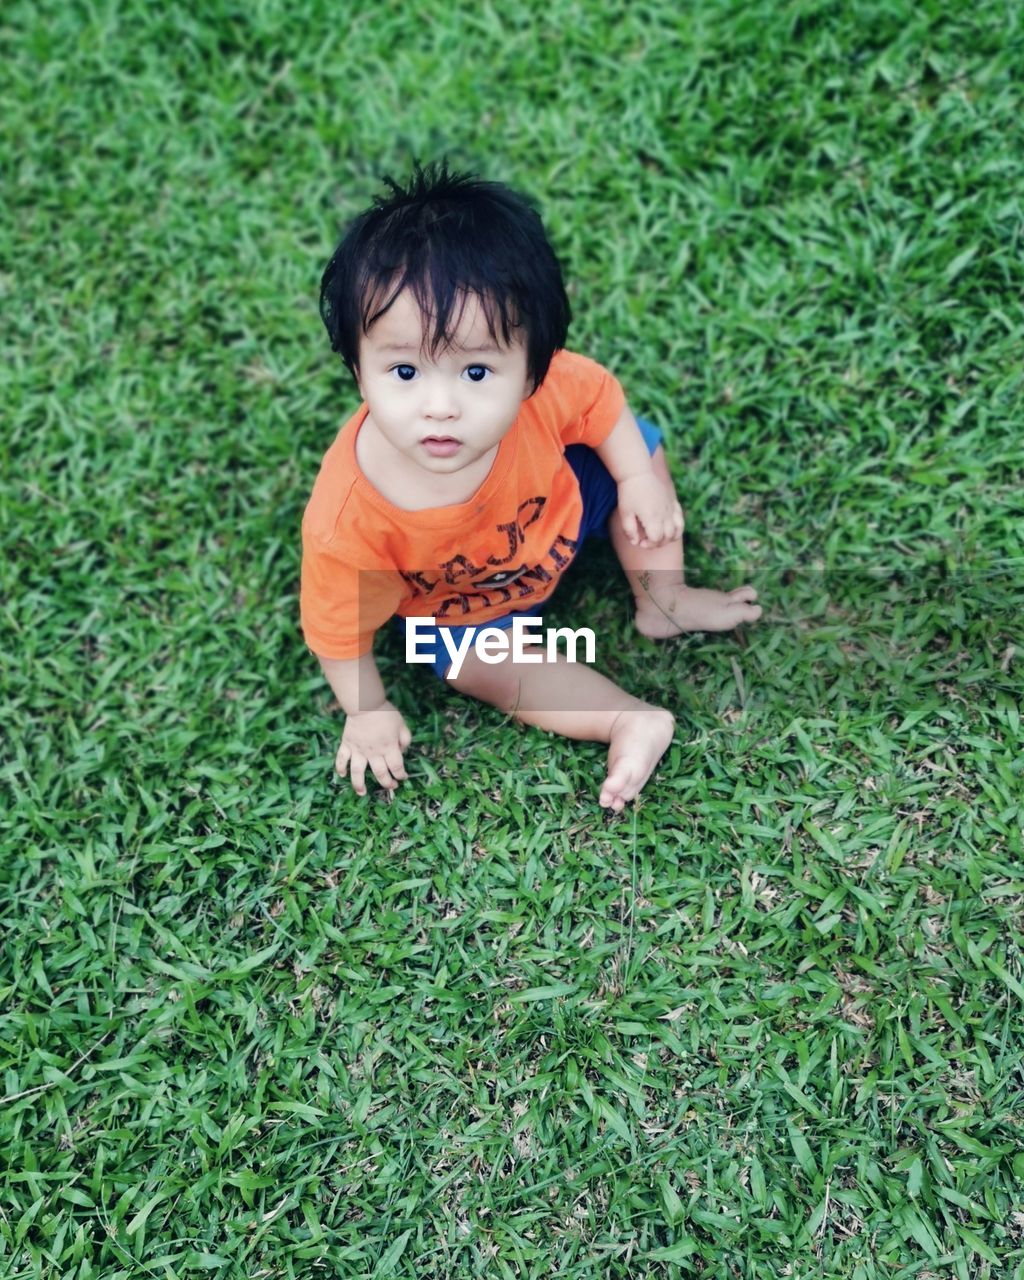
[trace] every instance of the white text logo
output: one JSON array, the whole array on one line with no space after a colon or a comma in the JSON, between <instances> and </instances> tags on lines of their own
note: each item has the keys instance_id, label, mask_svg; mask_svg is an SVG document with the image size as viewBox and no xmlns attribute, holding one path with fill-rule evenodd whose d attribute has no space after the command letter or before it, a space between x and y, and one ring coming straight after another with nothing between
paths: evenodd
<instances>
[{"instance_id":1,"label":"white text logo","mask_svg":"<svg viewBox=\"0 0 1024 1280\"><path fill-rule=\"evenodd\" d=\"M539 636L530 632L542 625L539 618L515 617L510 628L483 625L462 635L459 643L455 642L448 627L438 627L445 648L452 662L446 678L456 679L471 647L484 663L497 664L508 658L515 663L537 663L556 660L560 638L564 638L567 662L577 662L577 645L582 637L585 648L584 661L589 664L595 662L596 646L595 634L591 629L547 628L544 655L538 646ZM406 661L412 663L431 663L432 655L419 652L420 645L428 642L430 632L435 629L435 618L407 617L406 622Z\"/></svg>"}]
</instances>

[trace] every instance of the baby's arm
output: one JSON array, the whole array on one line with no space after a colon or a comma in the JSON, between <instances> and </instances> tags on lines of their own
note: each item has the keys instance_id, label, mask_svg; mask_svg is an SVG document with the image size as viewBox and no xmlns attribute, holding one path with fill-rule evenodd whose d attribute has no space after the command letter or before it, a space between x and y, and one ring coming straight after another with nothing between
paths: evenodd
<instances>
[{"instance_id":1,"label":"baby's arm","mask_svg":"<svg viewBox=\"0 0 1024 1280\"><path fill-rule=\"evenodd\" d=\"M681 537L683 530L683 513L673 489L668 487L657 477L653 461L633 414L626 405L612 430L596 451L618 487L618 510L626 536L631 544L649 550L674 542Z\"/></svg>"},{"instance_id":2,"label":"baby's arm","mask_svg":"<svg viewBox=\"0 0 1024 1280\"><path fill-rule=\"evenodd\" d=\"M356 659L338 660L317 656L325 676L347 718L334 765L341 778L350 775L353 788L360 795L366 795L364 776L367 764L381 786L393 791L406 776L402 752L411 744L412 736L401 714L387 698L373 656L370 652Z\"/></svg>"}]
</instances>

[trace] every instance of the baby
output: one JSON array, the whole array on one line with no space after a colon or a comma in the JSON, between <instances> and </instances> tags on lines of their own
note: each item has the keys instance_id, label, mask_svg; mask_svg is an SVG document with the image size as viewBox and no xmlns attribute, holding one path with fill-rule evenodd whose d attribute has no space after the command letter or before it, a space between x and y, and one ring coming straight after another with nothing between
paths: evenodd
<instances>
[{"instance_id":1,"label":"baby","mask_svg":"<svg viewBox=\"0 0 1024 1280\"><path fill-rule=\"evenodd\" d=\"M599 804L618 812L639 793L673 738L674 716L629 694L585 662L572 661L528 632L587 536L609 536L636 601L635 623L641 634L658 640L693 630L723 631L761 617L756 591L747 585L728 592L687 587L683 573L683 519L657 429L633 417L617 380L598 363L563 349L571 316L559 265L531 202L506 186L448 172L444 163L416 171L406 190L386 179L390 192L352 222L323 274L319 307L333 346L355 377L363 402L327 451L304 514L301 601L302 630L346 716L335 768L364 796L366 768L388 790L407 777L403 755L413 739L402 715L388 699L372 655L374 635L388 620L409 631L413 653L459 690L528 723L572 738L608 742L607 772L599 792ZM526 644L502 646L509 628Z\"/></svg>"}]
</instances>

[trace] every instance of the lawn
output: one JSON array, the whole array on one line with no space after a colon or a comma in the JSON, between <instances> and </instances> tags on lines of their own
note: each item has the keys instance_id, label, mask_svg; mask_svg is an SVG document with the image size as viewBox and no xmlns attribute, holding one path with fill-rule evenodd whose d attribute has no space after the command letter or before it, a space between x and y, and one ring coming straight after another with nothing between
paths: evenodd
<instances>
[{"instance_id":1,"label":"lawn","mask_svg":"<svg viewBox=\"0 0 1024 1280\"><path fill-rule=\"evenodd\" d=\"M1012 0L796 0L371 4L15 2L0 15L0 517L2 603L0 945L0 1279L392 1277L1020 1280L1024 1275L1024 1083L1021 660L1024 368L1024 13ZM393 175L439 157L535 197L566 269L575 316L569 343L615 371L636 411L662 425L684 509L691 582L757 586L766 616L740 633L653 644L632 631L628 591L608 547L589 548L558 593L549 621L595 629L600 669L678 714L677 738L639 800L615 817L596 804L605 748L558 739L461 700L382 638L380 670L415 736L402 789L358 799L332 770L342 720L298 628L299 521L323 452L359 400L316 314L320 274L344 224Z\"/></svg>"}]
</instances>

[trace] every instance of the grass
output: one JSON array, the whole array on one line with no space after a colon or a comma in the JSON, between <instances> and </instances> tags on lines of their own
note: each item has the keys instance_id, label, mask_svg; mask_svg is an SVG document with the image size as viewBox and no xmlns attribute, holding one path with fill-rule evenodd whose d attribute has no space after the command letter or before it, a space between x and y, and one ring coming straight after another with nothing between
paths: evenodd
<instances>
[{"instance_id":1,"label":"grass","mask_svg":"<svg viewBox=\"0 0 1024 1280\"><path fill-rule=\"evenodd\" d=\"M549 1276L968 1280L1024 1276L1020 649L1022 340L1020 10L1008 1L640 3L615 11L565 0L408 6L54 3L9 3L0 19L2 546L3 859L0 863L0 1278ZM323 450L357 402L315 314L318 277L345 219L368 202L381 175L439 155L535 194L572 283L574 346L614 368L636 409L664 425L685 511L692 581L758 585L767 617L740 636L693 636L659 649L631 632L625 591L609 549L597 546L561 590L551 621L595 627L603 670L679 713L678 737L639 802L614 819L595 804L604 751L517 727L405 670L393 636L383 639L380 667L416 738L401 793L358 801L331 773L340 720L297 628L298 522Z\"/></svg>"}]
</instances>

